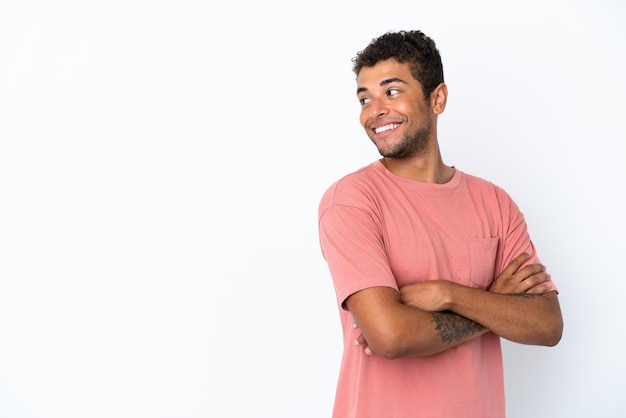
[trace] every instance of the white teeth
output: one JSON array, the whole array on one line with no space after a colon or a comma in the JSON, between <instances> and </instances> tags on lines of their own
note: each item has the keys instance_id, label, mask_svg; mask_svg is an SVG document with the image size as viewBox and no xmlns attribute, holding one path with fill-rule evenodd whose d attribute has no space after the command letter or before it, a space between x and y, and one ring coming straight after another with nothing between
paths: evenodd
<instances>
[{"instance_id":1,"label":"white teeth","mask_svg":"<svg viewBox=\"0 0 626 418\"><path fill-rule=\"evenodd\" d=\"M388 124L377 128L375 129L374 130L376 134L379 134L398 127L400 125L396 123L391 123L393 124Z\"/></svg>"}]
</instances>

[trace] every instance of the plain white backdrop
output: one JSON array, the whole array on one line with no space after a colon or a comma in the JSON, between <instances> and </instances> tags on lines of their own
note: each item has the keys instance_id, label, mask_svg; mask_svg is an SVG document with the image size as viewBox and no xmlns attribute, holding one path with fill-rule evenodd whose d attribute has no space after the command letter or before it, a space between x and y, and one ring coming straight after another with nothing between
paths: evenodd
<instances>
[{"instance_id":1,"label":"plain white backdrop","mask_svg":"<svg viewBox=\"0 0 626 418\"><path fill-rule=\"evenodd\" d=\"M625 189L626 5L620 1L447 1L341 2L325 0L294 2L276 0L231 2L125 0L101 2L0 1L0 418L181 418L220 417L315 418L330 417L341 350L340 328L331 280L318 247L317 205L324 190L335 180L379 157L360 127L351 58L373 38L389 30L420 29L433 38L441 51L450 98L438 125L444 161L501 185L513 196L526 215L533 241L559 288L565 323L564 338L555 349L504 343L508 417L513 418L626 417L625 235Z\"/></svg>"}]
</instances>

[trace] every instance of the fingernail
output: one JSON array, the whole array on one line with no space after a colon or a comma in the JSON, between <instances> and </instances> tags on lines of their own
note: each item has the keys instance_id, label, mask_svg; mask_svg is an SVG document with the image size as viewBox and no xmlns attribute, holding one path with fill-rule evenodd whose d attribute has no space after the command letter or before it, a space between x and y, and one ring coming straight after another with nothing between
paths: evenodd
<instances>
[{"instance_id":1,"label":"fingernail","mask_svg":"<svg viewBox=\"0 0 626 418\"><path fill-rule=\"evenodd\" d=\"M371 349L368 347L364 350L366 354L367 355L371 355L372 353Z\"/></svg>"}]
</instances>

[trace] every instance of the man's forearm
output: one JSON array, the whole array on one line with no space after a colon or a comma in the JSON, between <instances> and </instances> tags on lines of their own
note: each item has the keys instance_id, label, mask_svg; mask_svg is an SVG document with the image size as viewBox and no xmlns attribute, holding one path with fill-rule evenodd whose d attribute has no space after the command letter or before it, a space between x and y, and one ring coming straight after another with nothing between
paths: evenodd
<instances>
[{"instance_id":1,"label":"man's forearm","mask_svg":"<svg viewBox=\"0 0 626 418\"><path fill-rule=\"evenodd\" d=\"M455 286L451 294L451 299L446 308L478 323L498 335L512 341L525 344L553 346L560 340L563 326L558 300L554 291L542 295L520 294L499 294L463 286Z\"/></svg>"},{"instance_id":2,"label":"man's forearm","mask_svg":"<svg viewBox=\"0 0 626 418\"><path fill-rule=\"evenodd\" d=\"M435 312L431 313L433 322L438 336L442 343L447 344L462 342L467 341L468 337L475 337L483 334L486 329L481 324L450 311L444 311L442 312Z\"/></svg>"},{"instance_id":3,"label":"man's forearm","mask_svg":"<svg viewBox=\"0 0 626 418\"><path fill-rule=\"evenodd\" d=\"M487 328L476 322L451 311L434 312L420 311L412 322L414 330L404 333L405 337L399 339L393 356L385 356L389 358L406 357L423 357L441 353L489 332ZM411 309L421 310L412 307Z\"/></svg>"}]
</instances>

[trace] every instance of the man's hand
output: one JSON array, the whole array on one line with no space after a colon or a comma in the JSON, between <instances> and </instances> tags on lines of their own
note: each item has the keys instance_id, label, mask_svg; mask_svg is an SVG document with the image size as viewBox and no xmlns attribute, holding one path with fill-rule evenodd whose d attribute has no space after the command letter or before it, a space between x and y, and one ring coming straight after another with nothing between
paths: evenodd
<instances>
[{"instance_id":1,"label":"man's hand","mask_svg":"<svg viewBox=\"0 0 626 418\"><path fill-rule=\"evenodd\" d=\"M366 355L371 355L372 351L369 347L362 333L360 333L356 340L354 342L355 346L363 346L364 351ZM358 325L355 323L353 323L353 328L358 328Z\"/></svg>"},{"instance_id":2,"label":"man's hand","mask_svg":"<svg viewBox=\"0 0 626 418\"><path fill-rule=\"evenodd\" d=\"M546 282L550 281L550 275L545 272L545 267L541 264L531 264L521 267L530 257L528 253L523 253L510 262L510 263L494 281L489 289L490 292L504 294L543 294L550 290L550 286Z\"/></svg>"},{"instance_id":3,"label":"man's hand","mask_svg":"<svg viewBox=\"0 0 626 418\"><path fill-rule=\"evenodd\" d=\"M429 312L435 312L447 309L446 304L448 301L446 291L451 287L457 284L444 280L428 280L405 286L400 289L400 296L403 303Z\"/></svg>"}]
</instances>

